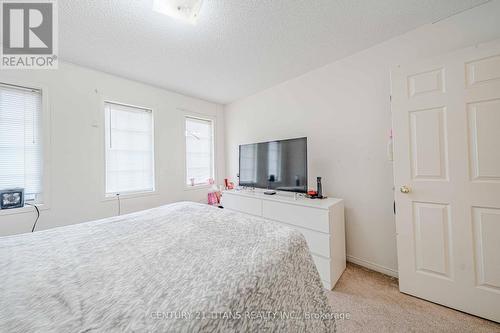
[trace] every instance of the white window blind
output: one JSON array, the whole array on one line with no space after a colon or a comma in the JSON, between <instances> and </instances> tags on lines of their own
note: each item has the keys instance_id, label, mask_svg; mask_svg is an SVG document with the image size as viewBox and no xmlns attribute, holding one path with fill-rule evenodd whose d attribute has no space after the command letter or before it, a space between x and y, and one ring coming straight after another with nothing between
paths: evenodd
<instances>
[{"instance_id":1,"label":"white window blind","mask_svg":"<svg viewBox=\"0 0 500 333\"><path fill-rule=\"evenodd\" d=\"M152 110L107 102L105 103L106 169L106 195L154 191L154 151L153 128L153 119Z\"/></svg>"},{"instance_id":2,"label":"white window blind","mask_svg":"<svg viewBox=\"0 0 500 333\"><path fill-rule=\"evenodd\" d=\"M190 117L186 117L185 122L186 130L185 134L186 138L186 184L189 186L208 184L210 178L214 179L214 167L213 144L213 122L210 120L201 119Z\"/></svg>"},{"instance_id":3,"label":"white window blind","mask_svg":"<svg viewBox=\"0 0 500 333\"><path fill-rule=\"evenodd\" d=\"M42 94L40 90L0 84L0 189L21 188L25 189L25 200L33 200L38 203L42 202L42 180L43 176L42 167Z\"/></svg>"}]
</instances>

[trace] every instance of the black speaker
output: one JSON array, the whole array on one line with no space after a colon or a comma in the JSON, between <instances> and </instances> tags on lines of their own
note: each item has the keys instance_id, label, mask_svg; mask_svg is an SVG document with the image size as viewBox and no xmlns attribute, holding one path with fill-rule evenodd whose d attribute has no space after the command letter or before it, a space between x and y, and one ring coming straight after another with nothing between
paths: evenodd
<instances>
[{"instance_id":1,"label":"black speaker","mask_svg":"<svg viewBox=\"0 0 500 333\"><path fill-rule=\"evenodd\" d=\"M322 190L322 181L321 183L322 178L321 177L317 177L317 197L321 199L322 197L323 199Z\"/></svg>"}]
</instances>

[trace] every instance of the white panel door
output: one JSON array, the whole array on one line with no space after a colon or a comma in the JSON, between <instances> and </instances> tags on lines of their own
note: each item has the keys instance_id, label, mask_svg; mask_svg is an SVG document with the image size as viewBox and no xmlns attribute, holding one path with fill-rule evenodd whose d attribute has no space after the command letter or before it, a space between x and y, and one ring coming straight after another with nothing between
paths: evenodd
<instances>
[{"instance_id":1,"label":"white panel door","mask_svg":"<svg viewBox=\"0 0 500 333\"><path fill-rule=\"evenodd\" d=\"M500 40L480 46L466 49L408 66L399 66L391 72L393 125L395 134L394 157L397 239L400 291L492 320L500 322Z\"/></svg>"}]
</instances>

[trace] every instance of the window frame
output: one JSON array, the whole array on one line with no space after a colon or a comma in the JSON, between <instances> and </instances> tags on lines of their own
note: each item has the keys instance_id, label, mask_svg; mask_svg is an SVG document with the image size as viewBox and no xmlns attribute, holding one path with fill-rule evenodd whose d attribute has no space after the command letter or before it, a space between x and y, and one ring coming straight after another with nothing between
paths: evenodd
<instances>
[{"instance_id":1,"label":"window frame","mask_svg":"<svg viewBox=\"0 0 500 333\"><path fill-rule=\"evenodd\" d=\"M106 144L107 140L106 135L106 104L113 104L121 106L129 107L151 112L152 130L151 136L152 138L152 154L153 190L130 191L119 193L119 198L129 199L149 196L158 195L158 189L157 166L156 164L157 158L155 126L156 126L155 117L156 112L154 107L144 106L139 106L135 104L120 102L113 99L105 98L101 100L101 108L100 108L102 123L102 140L101 140L103 168L102 189L103 199L100 201L107 201L116 200L118 193L107 193L106 183L107 175L107 151Z\"/></svg>"},{"instance_id":2,"label":"window frame","mask_svg":"<svg viewBox=\"0 0 500 333\"><path fill-rule=\"evenodd\" d=\"M51 109L49 101L49 90L47 86L39 82L31 81L7 79L9 80L1 80L0 85L9 86L11 87L32 90L37 90L41 92L41 113L42 121L41 125L42 137L42 202L28 202L35 205L41 210L49 210L51 201L50 163L51 141ZM0 216L12 215L26 213L32 213L34 208L25 203L24 207L10 209L0 210Z\"/></svg>"},{"instance_id":3,"label":"window frame","mask_svg":"<svg viewBox=\"0 0 500 333\"><path fill-rule=\"evenodd\" d=\"M182 127L183 149L183 155L184 153L183 162L183 186L185 191L205 189L210 188L212 185L208 183L204 184L198 184L193 186L187 185L187 155L186 132L186 122L188 118L204 121L208 121L211 122L212 128L212 142L211 146L212 160L212 178L217 185L217 178L216 145L216 117L214 116L204 114L200 114L192 112L185 112L184 110L182 117Z\"/></svg>"}]
</instances>

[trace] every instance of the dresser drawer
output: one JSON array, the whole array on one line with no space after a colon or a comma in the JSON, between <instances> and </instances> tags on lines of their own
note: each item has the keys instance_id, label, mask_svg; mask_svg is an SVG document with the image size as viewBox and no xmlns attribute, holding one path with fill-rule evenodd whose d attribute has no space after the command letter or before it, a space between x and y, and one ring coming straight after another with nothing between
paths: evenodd
<instances>
[{"instance_id":1,"label":"dresser drawer","mask_svg":"<svg viewBox=\"0 0 500 333\"><path fill-rule=\"evenodd\" d=\"M258 199L251 198L243 196L239 196L227 194L223 194L222 199L222 206L227 209L232 210L254 215L261 216L262 214L262 200Z\"/></svg>"},{"instance_id":2,"label":"dresser drawer","mask_svg":"<svg viewBox=\"0 0 500 333\"><path fill-rule=\"evenodd\" d=\"M295 226L287 225L292 227L298 231L302 233L308 245L309 249L312 254L316 254L330 259L330 236L331 235ZM288 224L282 223L284 225Z\"/></svg>"},{"instance_id":3,"label":"dresser drawer","mask_svg":"<svg viewBox=\"0 0 500 333\"><path fill-rule=\"evenodd\" d=\"M312 255L314 263L315 263L318 271L321 278L321 280L327 281L331 281L330 268L330 260L325 258L320 257L315 255Z\"/></svg>"},{"instance_id":4,"label":"dresser drawer","mask_svg":"<svg viewBox=\"0 0 500 333\"><path fill-rule=\"evenodd\" d=\"M326 233L330 233L329 226L328 210L318 209L313 208L270 201L262 201L262 213L263 217L279 221L301 227L315 230Z\"/></svg>"}]
</instances>

